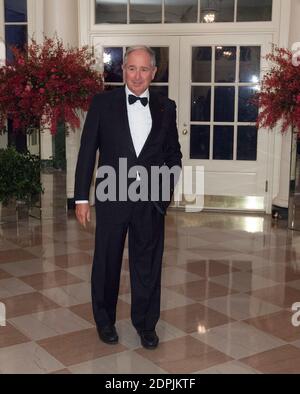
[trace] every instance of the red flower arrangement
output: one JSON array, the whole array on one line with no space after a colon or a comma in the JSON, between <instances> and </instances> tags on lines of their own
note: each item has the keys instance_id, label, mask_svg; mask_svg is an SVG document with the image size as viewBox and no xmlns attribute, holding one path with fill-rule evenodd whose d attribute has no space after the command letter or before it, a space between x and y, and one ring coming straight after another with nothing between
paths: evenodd
<instances>
[{"instance_id":1,"label":"red flower arrangement","mask_svg":"<svg viewBox=\"0 0 300 394\"><path fill-rule=\"evenodd\" d=\"M260 111L257 122L258 127L270 128L274 128L279 121L282 121L282 127L281 131L284 133L291 126L296 128L300 134L300 68L293 64L293 55L291 51L283 48L273 47L273 52L267 55L266 59L274 63L273 67L263 78L261 86L261 91L255 96L255 101L261 111Z\"/></svg>"},{"instance_id":2,"label":"red flower arrangement","mask_svg":"<svg viewBox=\"0 0 300 394\"><path fill-rule=\"evenodd\" d=\"M31 129L49 127L52 134L56 133L57 125L59 121L67 122L72 129L80 127L80 119L77 112L79 110L87 111L92 98L97 93L103 90L102 75L94 69L96 61L92 54L87 47L65 49L62 42L57 39L45 38L44 43L40 45L33 40L24 50L13 47L14 62L0 68L0 132L6 131L7 118L12 119L14 132L30 132Z\"/></svg>"}]
</instances>

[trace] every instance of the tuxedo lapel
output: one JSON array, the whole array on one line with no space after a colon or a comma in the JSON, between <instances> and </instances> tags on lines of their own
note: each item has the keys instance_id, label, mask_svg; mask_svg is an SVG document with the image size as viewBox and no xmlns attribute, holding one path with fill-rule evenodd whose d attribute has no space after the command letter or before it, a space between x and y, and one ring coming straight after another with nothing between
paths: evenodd
<instances>
[{"instance_id":1,"label":"tuxedo lapel","mask_svg":"<svg viewBox=\"0 0 300 394\"><path fill-rule=\"evenodd\" d=\"M127 109L126 96L125 88L119 90L119 95L116 103L117 107L117 109L115 113L118 118L117 122L118 122L120 126L120 130L124 130L124 137L126 141L125 142L128 147L130 153L133 154L135 159L137 158L136 153L133 142L130 130L128 115Z\"/></svg>"},{"instance_id":2,"label":"tuxedo lapel","mask_svg":"<svg viewBox=\"0 0 300 394\"><path fill-rule=\"evenodd\" d=\"M139 156L139 158L141 157L143 153L147 148L153 138L155 137L156 133L159 133L163 115L164 109L160 101L159 96L152 93L150 93L150 98L149 103L152 120L152 127L149 135L147 139Z\"/></svg>"}]
</instances>

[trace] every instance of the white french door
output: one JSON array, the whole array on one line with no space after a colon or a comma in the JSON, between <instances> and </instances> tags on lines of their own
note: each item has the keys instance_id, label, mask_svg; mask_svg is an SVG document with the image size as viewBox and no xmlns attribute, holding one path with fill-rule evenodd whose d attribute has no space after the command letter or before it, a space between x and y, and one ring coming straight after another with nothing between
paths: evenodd
<instances>
[{"instance_id":1,"label":"white french door","mask_svg":"<svg viewBox=\"0 0 300 394\"><path fill-rule=\"evenodd\" d=\"M212 207L233 209L238 208L240 203L241 209L260 210L266 210L268 187L268 163L270 135L267 131L257 130L255 123L257 115L257 110L250 100L257 91L262 72L266 67L264 57L271 48L272 36L229 35L223 34L180 38L180 60L179 129L181 133L181 142L185 165L193 166L196 172L197 165L204 168L204 185L205 205L214 200Z\"/></svg>"},{"instance_id":2,"label":"white french door","mask_svg":"<svg viewBox=\"0 0 300 394\"><path fill-rule=\"evenodd\" d=\"M233 35L219 34L217 35L189 36L135 36L93 37L93 47L103 63L107 88L111 89L123 83L121 67L122 60L126 47L134 45L149 45L156 51L159 69L157 77L152 86L176 101L178 109L178 127L183 155L183 165L194 167L194 172L199 167L204 167L204 206L222 209L233 209L266 210L268 190L268 159L270 155L269 148L273 136L265 131L256 129L255 124L257 113L250 100L251 96L257 91L262 72L266 67L264 57L271 49L272 35ZM175 204L181 207L193 200L195 207L203 201L202 196L190 195ZM242 204L237 204L242 199Z\"/></svg>"}]
</instances>

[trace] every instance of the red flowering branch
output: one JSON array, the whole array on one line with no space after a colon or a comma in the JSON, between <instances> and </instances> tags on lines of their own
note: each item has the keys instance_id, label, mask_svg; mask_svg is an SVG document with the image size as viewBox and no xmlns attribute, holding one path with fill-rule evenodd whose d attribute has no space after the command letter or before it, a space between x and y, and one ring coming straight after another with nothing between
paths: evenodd
<instances>
[{"instance_id":1,"label":"red flowering branch","mask_svg":"<svg viewBox=\"0 0 300 394\"><path fill-rule=\"evenodd\" d=\"M291 126L295 127L300 134L300 68L293 64L293 54L289 50L273 46L273 52L267 55L265 58L273 63L271 70L264 76L261 86L261 91L255 96L255 101L260 110L257 122L258 127L270 128L273 129L279 121L282 121L282 134Z\"/></svg>"},{"instance_id":2,"label":"red flowering branch","mask_svg":"<svg viewBox=\"0 0 300 394\"><path fill-rule=\"evenodd\" d=\"M50 127L52 135L56 133L57 123L61 121L68 123L72 129L80 127L80 121L77 110L87 111L92 98L97 93L103 90L102 75L94 69L96 61L87 47L65 49L61 40L45 38L44 43L40 45L33 40L23 51L15 47L12 49L15 61L0 68L0 132L6 131L7 118L12 119L14 132L29 132L33 128L39 128Z\"/></svg>"}]
</instances>

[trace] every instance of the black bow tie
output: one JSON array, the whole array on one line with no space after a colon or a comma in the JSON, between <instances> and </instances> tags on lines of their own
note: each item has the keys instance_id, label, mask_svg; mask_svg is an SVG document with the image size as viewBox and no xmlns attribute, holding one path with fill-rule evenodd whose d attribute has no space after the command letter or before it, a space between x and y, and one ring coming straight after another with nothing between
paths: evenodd
<instances>
[{"instance_id":1,"label":"black bow tie","mask_svg":"<svg viewBox=\"0 0 300 394\"><path fill-rule=\"evenodd\" d=\"M146 97L138 97L134 95L130 94L129 93L128 100L130 105L135 103L136 101L140 100L142 104L144 107L147 106L148 102L148 98Z\"/></svg>"}]
</instances>

